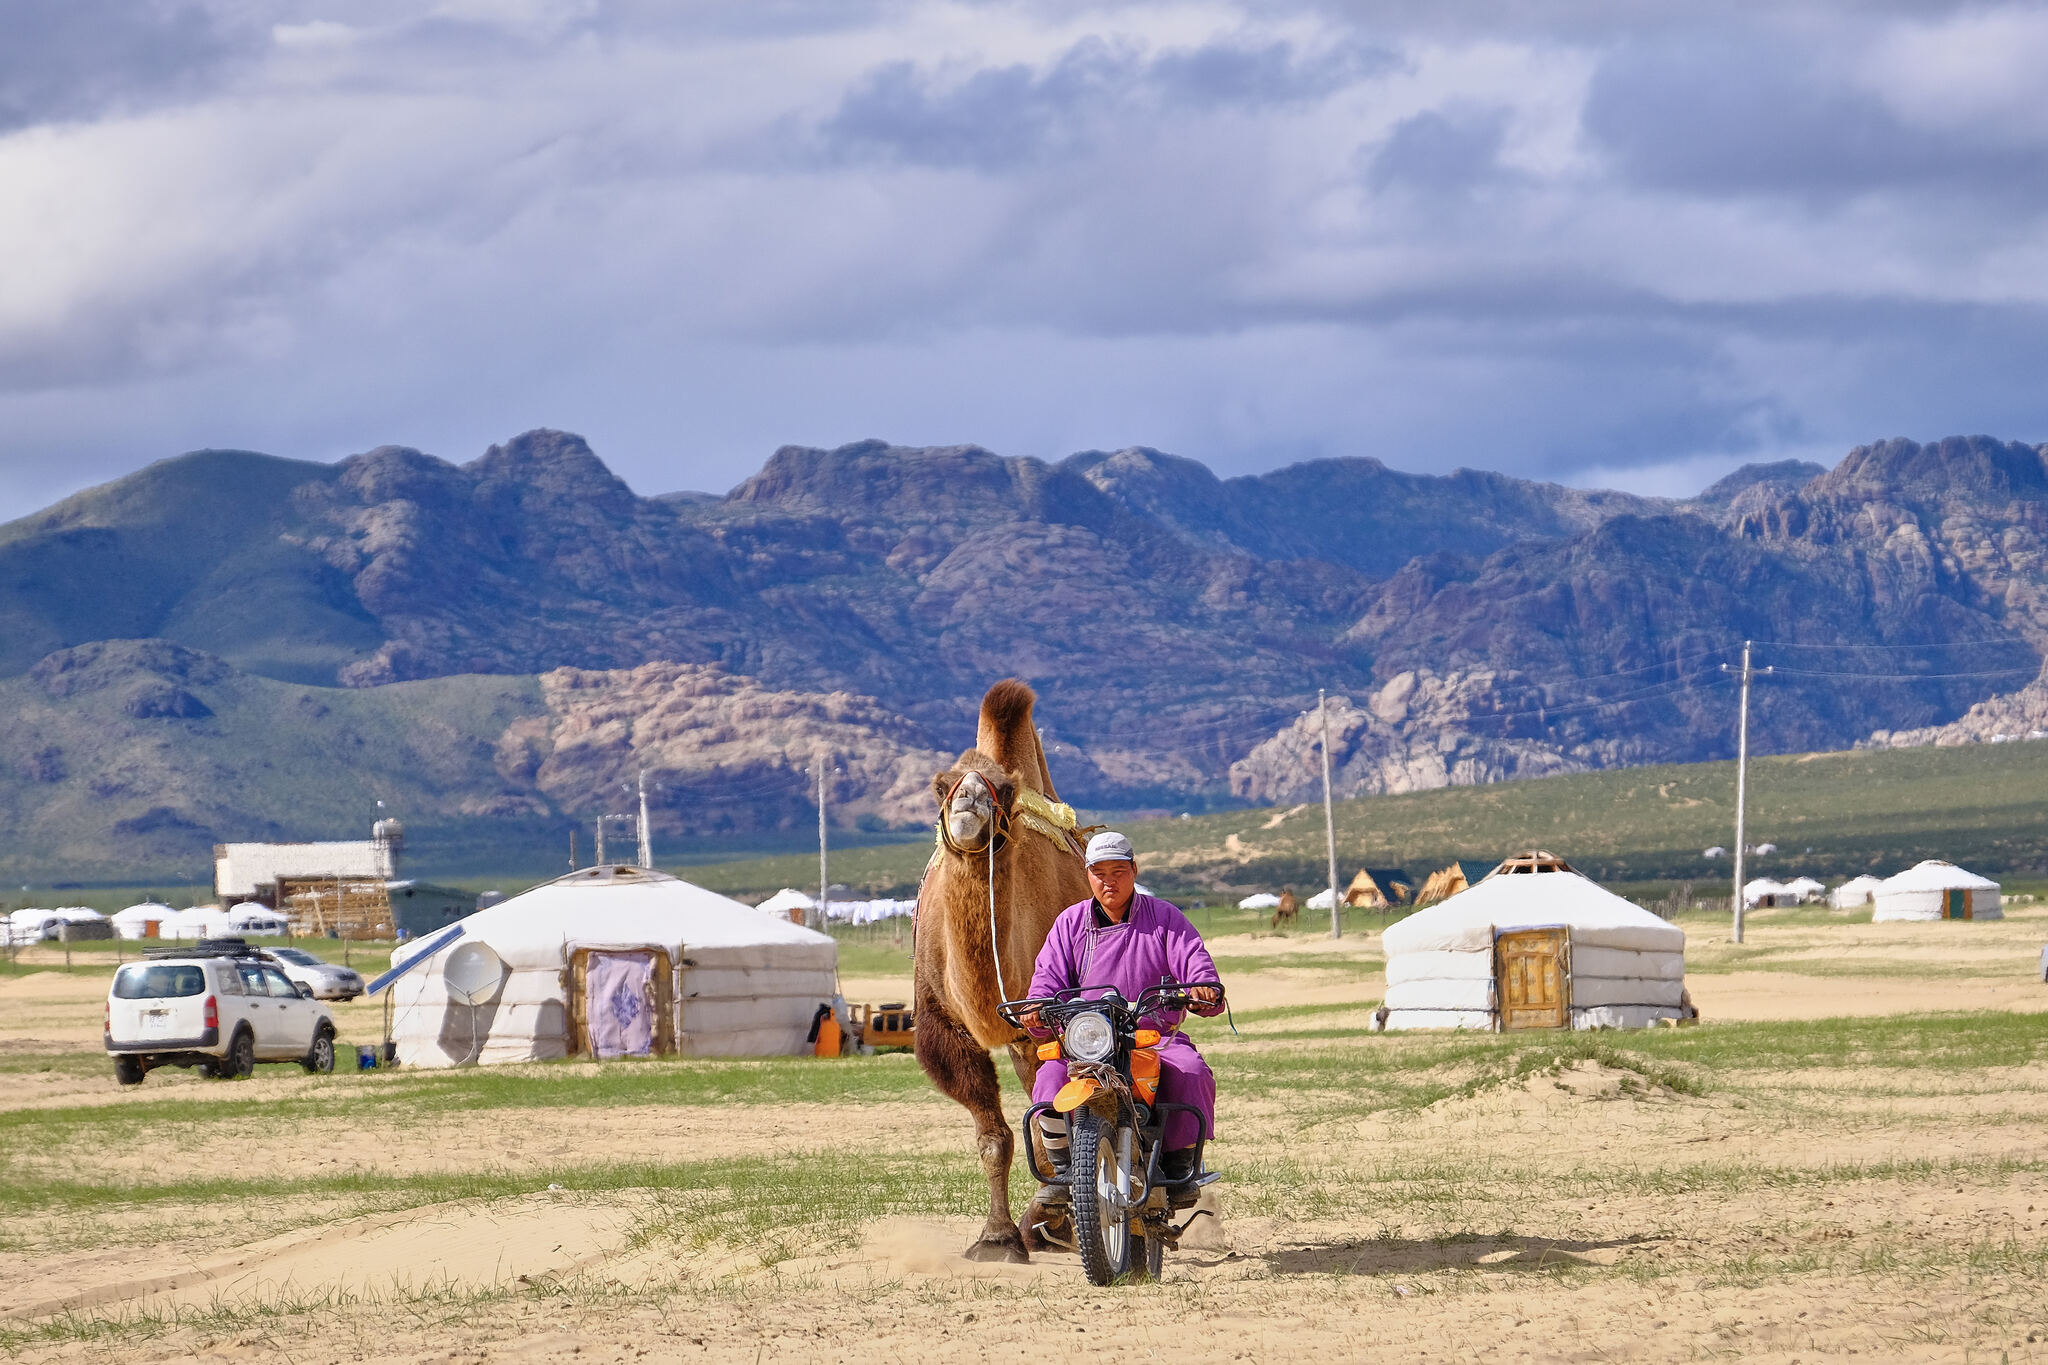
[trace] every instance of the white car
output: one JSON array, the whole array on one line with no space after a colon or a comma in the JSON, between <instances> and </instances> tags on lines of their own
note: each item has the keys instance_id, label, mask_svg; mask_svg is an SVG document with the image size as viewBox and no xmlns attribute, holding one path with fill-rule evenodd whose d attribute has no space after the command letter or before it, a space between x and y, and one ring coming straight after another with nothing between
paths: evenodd
<instances>
[{"instance_id":1,"label":"white car","mask_svg":"<svg viewBox=\"0 0 2048 1365\"><path fill-rule=\"evenodd\" d=\"M365 983L361 975L349 967L327 963L302 949L286 947L256 949L259 957L278 966L292 981L311 987L315 999L347 1001L363 995Z\"/></svg>"},{"instance_id":2,"label":"white car","mask_svg":"<svg viewBox=\"0 0 2048 1365\"><path fill-rule=\"evenodd\" d=\"M258 1062L296 1062L313 1074L333 1071L336 1029L330 1012L274 964L263 961L248 947L210 947L194 951L165 951L116 970L105 1009L105 1045L120 1085L140 1084L148 1071L164 1066L197 1067L203 1075L225 1079L248 1075Z\"/></svg>"}]
</instances>

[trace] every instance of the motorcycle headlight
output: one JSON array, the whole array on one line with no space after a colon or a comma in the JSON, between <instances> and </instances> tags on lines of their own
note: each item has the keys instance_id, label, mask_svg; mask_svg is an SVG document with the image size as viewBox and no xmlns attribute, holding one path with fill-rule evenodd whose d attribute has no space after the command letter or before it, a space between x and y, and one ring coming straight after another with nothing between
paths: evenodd
<instances>
[{"instance_id":1,"label":"motorcycle headlight","mask_svg":"<svg viewBox=\"0 0 2048 1365\"><path fill-rule=\"evenodd\" d=\"M1065 1031L1063 1046L1068 1055L1085 1062L1103 1062L1111 1056L1115 1047L1115 1033L1111 1023L1104 1013L1091 1011L1076 1015L1068 1024Z\"/></svg>"}]
</instances>

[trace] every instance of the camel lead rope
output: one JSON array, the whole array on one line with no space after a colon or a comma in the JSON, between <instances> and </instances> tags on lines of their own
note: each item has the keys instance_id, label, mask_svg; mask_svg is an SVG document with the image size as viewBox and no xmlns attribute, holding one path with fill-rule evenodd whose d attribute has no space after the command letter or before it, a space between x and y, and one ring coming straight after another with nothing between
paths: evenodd
<instances>
[{"instance_id":1,"label":"camel lead rope","mask_svg":"<svg viewBox=\"0 0 2048 1365\"><path fill-rule=\"evenodd\" d=\"M987 850L988 868L988 892L992 963L1000 997L1005 1003L1009 999L1003 978L997 936L997 925L996 906L993 887L996 843L992 821L990 839Z\"/></svg>"}]
</instances>

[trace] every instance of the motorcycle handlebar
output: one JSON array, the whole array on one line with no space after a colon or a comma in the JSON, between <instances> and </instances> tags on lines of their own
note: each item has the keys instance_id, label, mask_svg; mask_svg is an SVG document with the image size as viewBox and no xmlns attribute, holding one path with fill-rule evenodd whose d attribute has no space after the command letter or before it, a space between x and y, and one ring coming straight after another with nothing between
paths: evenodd
<instances>
[{"instance_id":1,"label":"motorcycle handlebar","mask_svg":"<svg viewBox=\"0 0 2048 1365\"><path fill-rule=\"evenodd\" d=\"M1006 1022L1022 1028L1021 1015L1037 1012L1043 1024L1049 1014L1054 1025L1063 1022L1063 1016L1102 1002L1106 995L1083 997L1083 991L1105 991L1099 987L1072 987L1059 990L1051 996L1004 1002L998 1006L998 1013ZM1142 991L1135 1001L1125 1001L1118 995L1119 1003L1136 1015L1141 1017L1157 1008L1185 1010L1195 1003L1192 993L1195 989L1209 987L1217 990L1220 998L1223 988L1220 980L1194 982L1164 982Z\"/></svg>"}]
</instances>

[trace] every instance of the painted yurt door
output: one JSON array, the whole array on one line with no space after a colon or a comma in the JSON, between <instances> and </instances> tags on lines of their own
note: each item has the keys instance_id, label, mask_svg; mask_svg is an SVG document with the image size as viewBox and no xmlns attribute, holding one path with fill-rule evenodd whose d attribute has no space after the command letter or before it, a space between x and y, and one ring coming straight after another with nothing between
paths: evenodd
<instances>
[{"instance_id":1,"label":"painted yurt door","mask_svg":"<svg viewBox=\"0 0 2048 1365\"><path fill-rule=\"evenodd\" d=\"M573 1052L603 1059L630 1056L670 1055L674 1051L673 967L666 950L648 949L579 949L572 953L570 995Z\"/></svg>"},{"instance_id":2,"label":"painted yurt door","mask_svg":"<svg viewBox=\"0 0 2048 1365\"><path fill-rule=\"evenodd\" d=\"M1563 1028L1569 1025L1568 956L1567 931L1561 928L1504 932L1496 937L1495 950L1499 1013L1502 1029Z\"/></svg>"},{"instance_id":3,"label":"painted yurt door","mask_svg":"<svg viewBox=\"0 0 2048 1365\"><path fill-rule=\"evenodd\" d=\"M1952 920L1961 919L1966 920L1972 918L1970 892L1964 888L1950 888L1943 891L1943 917Z\"/></svg>"}]
</instances>

